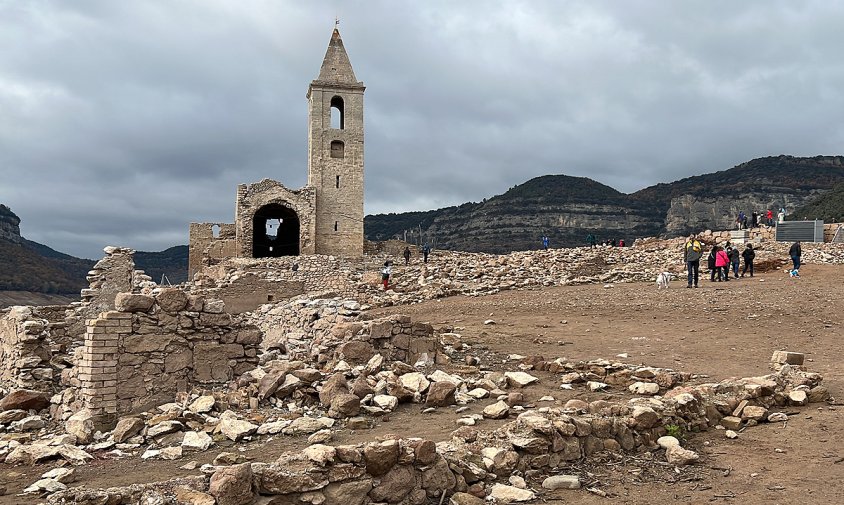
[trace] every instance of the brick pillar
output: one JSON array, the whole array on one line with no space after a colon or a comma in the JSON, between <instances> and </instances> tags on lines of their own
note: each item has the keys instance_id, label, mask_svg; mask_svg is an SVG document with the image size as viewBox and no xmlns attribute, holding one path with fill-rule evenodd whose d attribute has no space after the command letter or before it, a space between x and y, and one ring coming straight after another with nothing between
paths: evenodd
<instances>
[{"instance_id":1,"label":"brick pillar","mask_svg":"<svg viewBox=\"0 0 844 505\"><path fill-rule=\"evenodd\" d=\"M82 406L91 411L98 429L111 429L117 418L117 389L118 341L121 336L132 332L132 314L113 311L101 313L99 318L86 321L86 331L82 359L79 365L79 379L81 383Z\"/></svg>"}]
</instances>

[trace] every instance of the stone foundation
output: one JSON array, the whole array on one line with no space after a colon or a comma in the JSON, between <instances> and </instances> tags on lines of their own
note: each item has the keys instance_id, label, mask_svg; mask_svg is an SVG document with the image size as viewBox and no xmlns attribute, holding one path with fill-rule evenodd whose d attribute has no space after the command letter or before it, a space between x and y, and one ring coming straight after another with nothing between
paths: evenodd
<instances>
[{"instance_id":1,"label":"stone foundation","mask_svg":"<svg viewBox=\"0 0 844 505\"><path fill-rule=\"evenodd\" d=\"M769 412L780 407L805 405L819 388L820 375L805 372L786 364L775 374L672 389L663 398L635 398L623 404L599 400L580 407L551 408L524 411L516 419L489 433L464 426L453 433L450 441L437 443L427 440L389 436L366 444L333 446L315 444L297 453L286 453L271 463L248 463L225 467L207 467L210 480L196 480L180 492L215 503L315 503L333 505L389 503L405 505L422 505L460 492L488 498L502 490L501 480L510 475L523 475L531 485L574 462L601 452L651 452L666 448L665 456L672 467L695 463L699 457L696 453L680 448L676 440L659 440L669 429L691 432L719 425L732 429L769 421ZM100 503L129 504L142 491L149 500L177 492L178 481L128 488L93 491L78 488L60 492L49 497L49 503Z\"/></svg>"}]
</instances>

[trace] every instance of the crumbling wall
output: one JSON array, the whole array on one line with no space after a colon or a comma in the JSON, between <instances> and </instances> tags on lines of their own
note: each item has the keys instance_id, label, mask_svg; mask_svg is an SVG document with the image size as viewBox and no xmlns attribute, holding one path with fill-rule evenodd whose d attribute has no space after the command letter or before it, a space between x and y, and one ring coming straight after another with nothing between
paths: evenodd
<instances>
[{"instance_id":1,"label":"crumbling wall","mask_svg":"<svg viewBox=\"0 0 844 505\"><path fill-rule=\"evenodd\" d=\"M193 279L194 274L201 270L203 264L212 264L224 259L237 256L236 237L236 226L232 223L191 223L189 229L189 255L188 280ZM215 227L219 229L215 237Z\"/></svg>"},{"instance_id":2,"label":"crumbling wall","mask_svg":"<svg viewBox=\"0 0 844 505\"><path fill-rule=\"evenodd\" d=\"M332 366L342 360L353 366L363 364L376 354L380 354L388 361L399 361L411 364L421 361L432 363L438 359L438 343L431 325L423 322L412 322L409 316L395 315L369 321L359 321L360 304L352 300L330 299L309 300L303 299L285 303L263 306L250 318L265 334L261 346L266 350L277 350L289 359L302 360L315 363L322 367Z\"/></svg>"},{"instance_id":3,"label":"crumbling wall","mask_svg":"<svg viewBox=\"0 0 844 505\"><path fill-rule=\"evenodd\" d=\"M50 364L52 354L50 346L48 326L49 322L38 315L33 307L14 306L0 316L0 384L15 388L23 388L44 391L52 391L54 371Z\"/></svg>"},{"instance_id":4,"label":"crumbling wall","mask_svg":"<svg viewBox=\"0 0 844 505\"><path fill-rule=\"evenodd\" d=\"M237 191L235 224L237 231L237 256L247 258L253 257L253 221L256 213L262 208L269 205L279 205L294 211L299 221L299 254L304 255L315 254L316 193L316 189L308 186L298 190L290 190L280 183L268 178L256 183L239 185Z\"/></svg>"},{"instance_id":5,"label":"crumbling wall","mask_svg":"<svg viewBox=\"0 0 844 505\"><path fill-rule=\"evenodd\" d=\"M202 297L190 295L177 288L160 289L155 296L120 292L115 301L116 310L106 312L88 322L84 346L78 368L78 379L81 390L81 406L87 408L104 424L113 421L117 415L136 411L171 400L176 393L199 384L207 386L222 385L238 375L253 368L257 362L257 346L262 336L255 326L240 323L224 310L224 304L218 300L206 300Z\"/></svg>"},{"instance_id":6,"label":"crumbling wall","mask_svg":"<svg viewBox=\"0 0 844 505\"><path fill-rule=\"evenodd\" d=\"M126 248L108 246L104 248L105 256L95 264L86 277L89 284L88 288L81 290L82 303L75 306L74 313L67 315L65 332L69 341L81 342L86 331L86 320L97 318L100 313L113 310L115 297L118 293L132 291L134 284L134 250Z\"/></svg>"},{"instance_id":7,"label":"crumbling wall","mask_svg":"<svg viewBox=\"0 0 844 505\"><path fill-rule=\"evenodd\" d=\"M491 500L515 489L499 483L515 473L540 480L581 459L603 451L624 452L664 451L665 458L672 467L694 463L700 456L666 435L668 426L687 432L719 425L729 429L788 419L778 408L792 408L825 399L820 375L801 371L797 366L778 362L779 370L775 374L672 389L661 398L636 398L626 402L597 401L549 408L542 412L530 409L492 432L466 426L455 431L450 441L437 444L429 440L391 436L363 444L331 446L316 443L301 451L285 453L272 463L248 463L217 468L207 482L192 482L192 499L221 503L251 503L264 497L280 497L280 503L318 503L329 505L393 503L422 505L460 492ZM48 503L129 503L133 495L124 489L94 490L74 488L51 495ZM143 486L145 497L157 497L173 490L173 481ZM520 502L536 498L532 490L521 490ZM789 362L795 353L777 353L774 360ZM456 503L473 503L473 498L464 496Z\"/></svg>"},{"instance_id":8,"label":"crumbling wall","mask_svg":"<svg viewBox=\"0 0 844 505\"><path fill-rule=\"evenodd\" d=\"M212 297L225 300L233 313L255 310L262 304L281 301L299 295L339 296L346 298L355 298L358 293L363 267L360 262L330 256L310 255L308 256L252 259L248 258L231 259L203 269L194 282L194 291Z\"/></svg>"}]
</instances>

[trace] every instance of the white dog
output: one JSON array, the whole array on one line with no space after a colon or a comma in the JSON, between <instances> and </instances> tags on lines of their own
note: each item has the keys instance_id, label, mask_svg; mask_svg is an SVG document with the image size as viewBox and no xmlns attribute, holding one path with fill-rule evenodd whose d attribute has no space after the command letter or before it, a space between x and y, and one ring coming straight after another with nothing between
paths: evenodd
<instances>
[{"instance_id":1,"label":"white dog","mask_svg":"<svg viewBox=\"0 0 844 505\"><path fill-rule=\"evenodd\" d=\"M655 281L658 289L664 289L662 288L669 289L669 284L672 279L673 274L669 272L665 271L657 275L656 281Z\"/></svg>"}]
</instances>

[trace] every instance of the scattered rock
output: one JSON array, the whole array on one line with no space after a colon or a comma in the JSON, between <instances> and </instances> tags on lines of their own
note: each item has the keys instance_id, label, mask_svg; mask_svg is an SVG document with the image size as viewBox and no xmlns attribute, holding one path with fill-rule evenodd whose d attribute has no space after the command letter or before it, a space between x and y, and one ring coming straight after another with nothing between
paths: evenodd
<instances>
[{"instance_id":1,"label":"scattered rock","mask_svg":"<svg viewBox=\"0 0 844 505\"><path fill-rule=\"evenodd\" d=\"M231 440L236 442L241 440L244 437L252 434L256 432L259 427L246 421L233 419L222 419L218 426L220 432Z\"/></svg>"},{"instance_id":2,"label":"scattered rock","mask_svg":"<svg viewBox=\"0 0 844 505\"><path fill-rule=\"evenodd\" d=\"M500 401L496 403L491 405L490 405L483 409L483 416L487 418L494 419L501 419L506 418L509 414L509 407L504 401Z\"/></svg>"},{"instance_id":3,"label":"scattered rock","mask_svg":"<svg viewBox=\"0 0 844 505\"><path fill-rule=\"evenodd\" d=\"M666 458L669 463L676 466L685 466L694 463L699 459L699 455L693 451L682 448L679 445L666 448Z\"/></svg>"},{"instance_id":4,"label":"scattered rock","mask_svg":"<svg viewBox=\"0 0 844 505\"><path fill-rule=\"evenodd\" d=\"M542 486L545 489L553 490L562 489L579 489L581 485L580 482L579 477L574 475L558 475L554 476L550 476L543 481Z\"/></svg>"},{"instance_id":5,"label":"scattered rock","mask_svg":"<svg viewBox=\"0 0 844 505\"><path fill-rule=\"evenodd\" d=\"M504 375L507 380L509 385L513 387L517 387L522 388L539 381L540 380L536 377L524 372L506 372Z\"/></svg>"},{"instance_id":6,"label":"scattered rock","mask_svg":"<svg viewBox=\"0 0 844 505\"><path fill-rule=\"evenodd\" d=\"M529 490L524 489L520 489L516 487L499 484L495 483L492 488L489 496L499 503L503 503L524 502L532 500L536 497L535 493Z\"/></svg>"}]
</instances>

